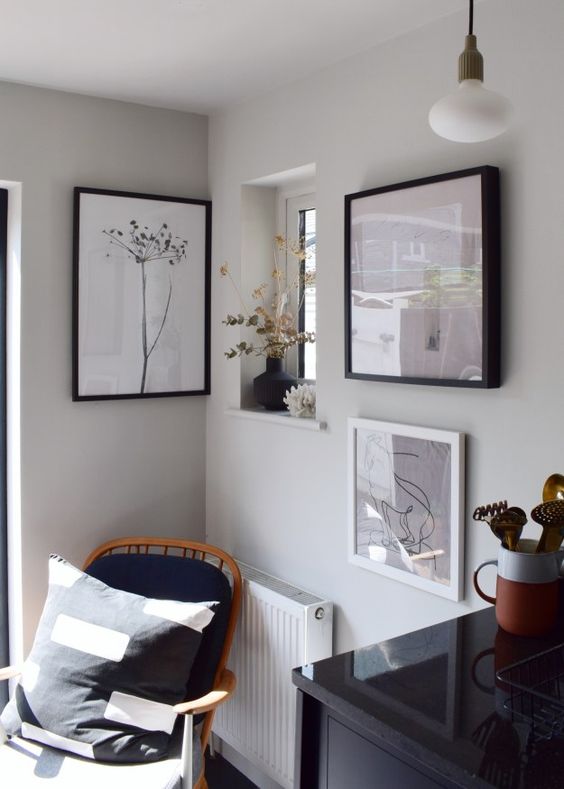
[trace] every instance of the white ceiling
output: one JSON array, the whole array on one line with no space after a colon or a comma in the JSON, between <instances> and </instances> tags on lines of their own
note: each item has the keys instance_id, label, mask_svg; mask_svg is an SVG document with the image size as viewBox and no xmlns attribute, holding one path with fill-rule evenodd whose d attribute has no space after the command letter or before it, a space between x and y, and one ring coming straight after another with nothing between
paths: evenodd
<instances>
[{"instance_id":1,"label":"white ceiling","mask_svg":"<svg viewBox=\"0 0 564 789\"><path fill-rule=\"evenodd\" d=\"M157 106L206 113L268 91L433 20L467 7L467 0L48 0L0 0L2 36L0 48L0 79Z\"/></svg>"}]
</instances>

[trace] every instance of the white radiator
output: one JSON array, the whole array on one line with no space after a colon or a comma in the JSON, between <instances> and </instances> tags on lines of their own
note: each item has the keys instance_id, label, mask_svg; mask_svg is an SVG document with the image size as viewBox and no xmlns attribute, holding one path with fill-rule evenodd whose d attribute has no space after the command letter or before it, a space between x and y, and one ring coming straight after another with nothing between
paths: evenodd
<instances>
[{"instance_id":1,"label":"white radiator","mask_svg":"<svg viewBox=\"0 0 564 789\"><path fill-rule=\"evenodd\" d=\"M212 730L249 762L283 787L290 789L293 785L295 721L295 689L291 680L291 669L332 655L332 634L333 604L238 561L243 577L242 611L228 665L236 674L238 683L234 698L217 710Z\"/></svg>"}]
</instances>

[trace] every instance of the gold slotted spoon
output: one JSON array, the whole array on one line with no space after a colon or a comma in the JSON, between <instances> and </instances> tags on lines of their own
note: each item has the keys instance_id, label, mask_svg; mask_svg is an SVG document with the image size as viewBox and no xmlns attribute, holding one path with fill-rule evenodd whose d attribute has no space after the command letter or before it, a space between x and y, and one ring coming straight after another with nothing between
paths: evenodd
<instances>
[{"instance_id":1,"label":"gold slotted spoon","mask_svg":"<svg viewBox=\"0 0 564 789\"><path fill-rule=\"evenodd\" d=\"M545 501L534 508L531 512L532 519L543 527L543 531L536 550L537 553L552 552L559 550L564 536L564 498L556 498L554 499Z\"/></svg>"}]
</instances>

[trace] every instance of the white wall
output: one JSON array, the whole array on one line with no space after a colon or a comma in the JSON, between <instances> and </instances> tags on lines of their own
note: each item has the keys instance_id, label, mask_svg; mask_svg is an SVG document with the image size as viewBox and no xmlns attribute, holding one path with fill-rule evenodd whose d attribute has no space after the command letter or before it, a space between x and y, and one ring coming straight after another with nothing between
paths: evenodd
<instances>
[{"instance_id":1,"label":"white wall","mask_svg":"<svg viewBox=\"0 0 564 789\"><path fill-rule=\"evenodd\" d=\"M22 573L25 588L24 619L28 643L45 595L47 556L52 550L79 564L90 550L105 539L128 534L161 534L201 538L204 532L205 397L71 403L72 189L76 185L202 198L207 198L207 117L0 83L0 178L23 183L21 275L22 306L21 383Z\"/></svg>"},{"instance_id":2,"label":"white wall","mask_svg":"<svg viewBox=\"0 0 564 789\"><path fill-rule=\"evenodd\" d=\"M243 560L333 599L338 606L336 648L340 651L453 617L481 604L471 588L470 570L480 561L494 555L498 545L486 526L470 520L475 505L502 498L528 509L538 502L546 475L564 469L562 396L564 389L562 294L564 290L564 203L562 199L564 104L562 97L564 7L561 1L489 0L477 6L476 26L479 46L485 57L486 84L510 97L518 112L511 131L497 140L468 147L438 139L427 126L426 113L435 100L454 87L467 22L466 13L458 14L360 55L291 86L212 117L210 138L211 190L214 203L214 258L217 265L226 258L237 275L241 261L241 183L309 163L315 163L318 217L318 415L329 422L329 432L318 434L224 416L224 408L239 404L239 363L222 357L234 337L219 321L234 305L232 292L214 275L213 320L213 391L208 410L207 537L231 549ZM344 380L343 251L343 195L363 189L482 164L499 165L502 176L503 306L503 387L484 391ZM453 603L347 564L346 553L346 417L363 416L463 431L467 434L466 596L463 603Z\"/></svg>"}]
</instances>

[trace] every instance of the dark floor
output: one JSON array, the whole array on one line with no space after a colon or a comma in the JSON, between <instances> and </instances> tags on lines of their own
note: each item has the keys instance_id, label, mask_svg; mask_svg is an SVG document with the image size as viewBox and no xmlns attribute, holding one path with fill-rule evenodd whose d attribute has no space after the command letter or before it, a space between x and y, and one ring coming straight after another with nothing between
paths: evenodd
<instances>
[{"instance_id":1,"label":"dark floor","mask_svg":"<svg viewBox=\"0 0 564 789\"><path fill-rule=\"evenodd\" d=\"M212 758L207 753L206 760L206 769L205 773L209 789L258 789L255 784L249 781L244 775L234 768L231 764L218 754Z\"/></svg>"}]
</instances>

